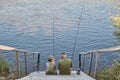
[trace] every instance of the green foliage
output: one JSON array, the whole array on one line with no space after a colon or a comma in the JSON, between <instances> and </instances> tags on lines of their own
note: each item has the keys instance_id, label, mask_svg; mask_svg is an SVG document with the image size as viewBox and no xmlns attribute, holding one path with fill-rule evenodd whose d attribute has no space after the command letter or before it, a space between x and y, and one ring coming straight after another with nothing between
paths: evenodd
<instances>
[{"instance_id":1,"label":"green foliage","mask_svg":"<svg viewBox=\"0 0 120 80\"><path fill-rule=\"evenodd\" d=\"M22 69L22 61L20 59L20 73L21 77L25 76L25 74Z\"/></svg>"},{"instance_id":2,"label":"green foliage","mask_svg":"<svg viewBox=\"0 0 120 80\"><path fill-rule=\"evenodd\" d=\"M19 65L20 77L24 77L25 76L25 72L23 71L22 60L23 59L19 59ZM17 78L17 68L12 68L11 71L12 69L12 73L14 73ZM14 65L14 67L15 67L15 66Z\"/></svg>"},{"instance_id":3,"label":"green foliage","mask_svg":"<svg viewBox=\"0 0 120 80\"><path fill-rule=\"evenodd\" d=\"M113 26L120 27L120 16L118 15L113 15L111 14L109 15L112 22Z\"/></svg>"},{"instance_id":4,"label":"green foliage","mask_svg":"<svg viewBox=\"0 0 120 80\"><path fill-rule=\"evenodd\" d=\"M119 29L113 33L115 34L113 35L120 36L120 29Z\"/></svg>"},{"instance_id":5,"label":"green foliage","mask_svg":"<svg viewBox=\"0 0 120 80\"><path fill-rule=\"evenodd\" d=\"M9 72L8 62L3 59L3 56L0 56L0 75L7 75Z\"/></svg>"},{"instance_id":6,"label":"green foliage","mask_svg":"<svg viewBox=\"0 0 120 80\"><path fill-rule=\"evenodd\" d=\"M120 65L119 65L116 63L114 63L110 68L104 67L103 68L98 74L97 79L98 80L120 80Z\"/></svg>"},{"instance_id":7,"label":"green foliage","mask_svg":"<svg viewBox=\"0 0 120 80\"><path fill-rule=\"evenodd\" d=\"M115 5L115 7L120 8L120 2L117 2Z\"/></svg>"}]
</instances>

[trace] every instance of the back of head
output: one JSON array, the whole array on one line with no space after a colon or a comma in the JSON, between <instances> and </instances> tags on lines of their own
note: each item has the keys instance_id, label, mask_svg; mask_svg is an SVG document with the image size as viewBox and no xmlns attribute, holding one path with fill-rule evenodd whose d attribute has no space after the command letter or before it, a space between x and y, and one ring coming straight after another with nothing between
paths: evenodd
<instances>
[{"instance_id":1,"label":"back of head","mask_svg":"<svg viewBox=\"0 0 120 80\"><path fill-rule=\"evenodd\" d=\"M48 58L48 62L52 62L54 59L54 58L51 54Z\"/></svg>"},{"instance_id":2,"label":"back of head","mask_svg":"<svg viewBox=\"0 0 120 80\"><path fill-rule=\"evenodd\" d=\"M61 52L60 55L60 56L61 59L65 59L66 57L66 53L65 52Z\"/></svg>"}]
</instances>

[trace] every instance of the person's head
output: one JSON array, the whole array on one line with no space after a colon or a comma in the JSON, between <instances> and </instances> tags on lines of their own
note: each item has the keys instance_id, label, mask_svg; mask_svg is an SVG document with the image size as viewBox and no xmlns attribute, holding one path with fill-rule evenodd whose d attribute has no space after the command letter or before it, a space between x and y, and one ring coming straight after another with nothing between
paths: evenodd
<instances>
[{"instance_id":1,"label":"person's head","mask_svg":"<svg viewBox=\"0 0 120 80\"><path fill-rule=\"evenodd\" d=\"M54 56L50 55L48 58L48 62L54 62Z\"/></svg>"},{"instance_id":2,"label":"person's head","mask_svg":"<svg viewBox=\"0 0 120 80\"><path fill-rule=\"evenodd\" d=\"M66 54L67 53L64 52L60 53L60 57L61 59L65 59L66 58Z\"/></svg>"}]
</instances>

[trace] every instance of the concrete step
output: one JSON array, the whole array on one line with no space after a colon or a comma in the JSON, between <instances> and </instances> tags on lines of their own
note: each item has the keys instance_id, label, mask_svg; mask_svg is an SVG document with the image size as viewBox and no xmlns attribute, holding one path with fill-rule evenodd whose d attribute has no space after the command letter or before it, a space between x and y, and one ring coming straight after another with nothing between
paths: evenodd
<instances>
[{"instance_id":1,"label":"concrete step","mask_svg":"<svg viewBox=\"0 0 120 80\"><path fill-rule=\"evenodd\" d=\"M40 71L34 72L30 74L27 76L23 77L19 79L15 79L18 80L96 80L93 78L81 71L81 74L80 75L76 75L76 71L72 71L72 74L70 75L45 75L45 72Z\"/></svg>"}]
</instances>

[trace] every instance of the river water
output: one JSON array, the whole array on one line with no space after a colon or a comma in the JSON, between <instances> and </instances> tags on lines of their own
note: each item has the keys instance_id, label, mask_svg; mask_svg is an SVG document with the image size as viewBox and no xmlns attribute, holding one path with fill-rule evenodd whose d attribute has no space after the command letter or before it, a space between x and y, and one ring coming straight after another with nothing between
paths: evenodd
<instances>
[{"instance_id":1,"label":"river water","mask_svg":"<svg viewBox=\"0 0 120 80\"><path fill-rule=\"evenodd\" d=\"M117 37L113 34L116 30L114 26L113 26L109 17L109 13L113 13L116 14L117 10L113 7L113 3L106 0L0 0L0 44L28 50L33 51L40 51L41 53L41 57L42 69L44 69L45 64L47 60L48 55L52 55L54 50L56 60L60 59L58 54L62 51L65 51L68 55L69 59L74 51L74 54L73 61L75 65L75 70L78 66L78 61L75 60L78 59L78 53L87 51L92 50L105 48L112 47L118 45L119 41ZM115 58L116 54L111 53L108 58L108 53L101 57L107 59L108 63L110 58L110 60L114 58ZM76 45L73 44L75 44L75 40L77 33L78 30L78 36L76 40ZM12 56L8 54L7 56L12 57ZM31 58L32 57L29 57L29 63ZM53 42L54 44L54 49L53 48ZM75 45L75 50L74 48Z\"/></svg>"}]
</instances>

